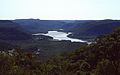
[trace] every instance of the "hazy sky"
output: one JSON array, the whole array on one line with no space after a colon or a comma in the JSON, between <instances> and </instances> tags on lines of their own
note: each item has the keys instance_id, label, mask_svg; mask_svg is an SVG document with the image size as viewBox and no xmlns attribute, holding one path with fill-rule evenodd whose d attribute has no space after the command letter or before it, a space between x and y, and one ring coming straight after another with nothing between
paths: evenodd
<instances>
[{"instance_id":1,"label":"hazy sky","mask_svg":"<svg viewBox=\"0 0 120 75\"><path fill-rule=\"evenodd\" d=\"M31 18L48 19L64 19L68 20L69 19L73 20L90 19L120 19L120 0L0 0L0 19L16 19L27 18Z\"/></svg>"}]
</instances>

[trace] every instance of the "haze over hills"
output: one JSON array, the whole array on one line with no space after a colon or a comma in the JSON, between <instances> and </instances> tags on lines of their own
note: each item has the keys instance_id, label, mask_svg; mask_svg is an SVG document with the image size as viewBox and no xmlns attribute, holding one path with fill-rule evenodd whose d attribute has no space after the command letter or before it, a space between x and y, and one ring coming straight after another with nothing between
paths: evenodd
<instances>
[{"instance_id":1,"label":"haze over hills","mask_svg":"<svg viewBox=\"0 0 120 75\"><path fill-rule=\"evenodd\" d=\"M36 32L45 32L45 33L51 30L55 30L59 31L61 28L63 32L71 32L72 34L68 36L70 37L82 39L87 38L94 38L101 35L107 34L111 32L112 32L112 30L120 26L120 21L118 20L112 20L108 19L104 20L47 20L31 19L21 19L17 20L14 20L14 22L18 23L24 28L29 31L33 33Z\"/></svg>"},{"instance_id":2,"label":"haze over hills","mask_svg":"<svg viewBox=\"0 0 120 75\"><path fill-rule=\"evenodd\" d=\"M58 41L59 40L54 41L53 38L53 37L42 35L37 36L33 36L32 34L37 33L46 33L49 31L56 31L63 32L67 33L70 32L72 33L67 36L69 37L76 38L88 41L92 41L93 42L95 38L101 35L103 35L107 34L111 32L116 28L120 26L120 21L118 20L48 20L30 19L19 19L17 20L0 20L0 36L1 44L4 43L1 46L2 50L3 50L4 47L5 49L5 45L9 47L20 47L27 51L33 52L38 50L39 49L41 50L40 54L43 58L44 55L47 55L44 57L48 57L51 55L59 54L66 51L71 51L75 49L76 49L82 45L84 45L87 43L76 42L72 42L68 40Z\"/></svg>"}]
</instances>

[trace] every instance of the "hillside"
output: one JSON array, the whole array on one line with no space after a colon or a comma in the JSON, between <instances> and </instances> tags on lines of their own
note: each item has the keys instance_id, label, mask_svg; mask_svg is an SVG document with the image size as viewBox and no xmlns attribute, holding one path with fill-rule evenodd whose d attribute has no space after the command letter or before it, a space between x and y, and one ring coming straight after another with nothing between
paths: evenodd
<instances>
[{"instance_id":1,"label":"hillside","mask_svg":"<svg viewBox=\"0 0 120 75\"><path fill-rule=\"evenodd\" d=\"M19 26L20 25L9 20L0 20L0 51L4 51L3 50L5 51L10 50L17 47L15 43L12 42L15 41L19 41L24 40L28 40L32 38L33 37L24 30L24 29Z\"/></svg>"},{"instance_id":2,"label":"hillside","mask_svg":"<svg viewBox=\"0 0 120 75\"><path fill-rule=\"evenodd\" d=\"M78 49L74 51L69 53L69 52L62 54L59 56L51 58L47 61L42 62L44 61L38 59L34 53L28 53L24 52L20 49L16 49L15 51L11 51L2 53L0 53L0 74L3 75L120 75L120 42L120 28L118 28L118 29L111 33L111 34L103 36L96 38L96 42L89 45L87 45L83 46Z\"/></svg>"},{"instance_id":3,"label":"hillside","mask_svg":"<svg viewBox=\"0 0 120 75\"><path fill-rule=\"evenodd\" d=\"M24 29L21 28L18 24L8 20L0 20L0 40L26 40L31 38L31 35L25 32Z\"/></svg>"},{"instance_id":4,"label":"hillside","mask_svg":"<svg viewBox=\"0 0 120 75\"><path fill-rule=\"evenodd\" d=\"M47 20L31 19L17 19L19 20L15 20L13 21L19 24L25 29L31 32L31 33L35 33L40 32L46 33L50 30L54 30L66 32L72 32L72 34L68 36L74 38L83 39L87 40L94 39L98 36L110 33L110 31L111 33L113 29L119 27L120 25L120 21L118 20L108 20L110 19L104 20ZM61 29L63 30L60 30Z\"/></svg>"},{"instance_id":5,"label":"hillside","mask_svg":"<svg viewBox=\"0 0 120 75\"><path fill-rule=\"evenodd\" d=\"M33 26L37 27L35 29L35 33L36 32L43 30L39 28L45 28L46 28L46 32L48 31L47 28L53 28L57 29L58 28L60 23L64 24L62 22L52 21L41 21L37 23L41 23L39 25L35 25L34 23L36 23L37 20L34 20L30 21L32 20L28 21L27 19L27 23L31 25L26 25L26 24L24 25L25 21L22 26L22 23L21 25L15 22L7 20L0 20L0 51L6 50L5 51L13 49L17 47L19 47L23 49L25 50L23 51L30 52L38 52L36 51L40 49L42 51L38 54L42 59L46 58L46 59L54 55L57 55L64 52L69 50L70 51L74 50L75 49L84 44L86 43L73 43L69 41L53 41L53 38L48 36L38 35L40 36L34 36L31 34L34 33L34 31L32 32L31 29L33 29L34 30L31 26ZM53 25L54 26L56 25L57 27L52 27L52 23ZM28 31L30 30L32 33L29 33ZM35 21L32 25L32 23L30 22L32 22ZM29 28L30 26L32 28L30 29ZM27 26L26 28L23 26ZM37 28L38 28L38 30L36 29ZM42 26L43 23L43 27Z\"/></svg>"},{"instance_id":6,"label":"hillside","mask_svg":"<svg viewBox=\"0 0 120 75\"><path fill-rule=\"evenodd\" d=\"M56 20L46 20L32 19L19 19L12 21L15 22L19 24L24 28L29 31L33 33L41 32L45 33L49 31L50 30L56 30L60 29L61 26L65 24L65 22L64 21Z\"/></svg>"},{"instance_id":7,"label":"hillside","mask_svg":"<svg viewBox=\"0 0 120 75\"><path fill-rule=\"evenodd\" d=\"M111 33L113 30L114 29L120 26L120 21L118 20L92 20L94 21L90 21L83 23L79 23L78 21L78 23L73 26L75 27L69 27L67 30L68 33L69 31L73 33L73 34L68 37L80 38L78 39L82 38L80 39L91 38L96 38L98 36Z\"/></svg>"}]
</instances>

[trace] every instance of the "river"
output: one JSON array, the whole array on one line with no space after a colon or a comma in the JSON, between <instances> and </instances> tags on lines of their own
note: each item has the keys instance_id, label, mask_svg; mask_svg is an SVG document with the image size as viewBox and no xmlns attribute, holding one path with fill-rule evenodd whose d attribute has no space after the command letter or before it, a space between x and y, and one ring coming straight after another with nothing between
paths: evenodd
<instances>
[{"instance_id":1,"label":"river","mask_svg":"<svg viewBox=\"0 0 120 75\"><path fill-rule=\"evenodd\" d=\"M70 40L72 42L84 42L89 43L89 42L79 39L72 38L68 37L69 34L73 34L72 33L68 33L56 31L47 31L49 32L45 34L43 33L37 33L32 35L43 35L53 37L53 39L61 41L62 40Z\"/></svg>"}]
</instances>

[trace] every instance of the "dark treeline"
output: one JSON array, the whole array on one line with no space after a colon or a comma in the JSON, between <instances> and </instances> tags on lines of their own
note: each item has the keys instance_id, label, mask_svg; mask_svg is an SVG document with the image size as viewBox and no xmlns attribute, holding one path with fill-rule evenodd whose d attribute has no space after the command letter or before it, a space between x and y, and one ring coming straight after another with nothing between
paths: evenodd
<instances>
[{"instance_id":1,"label":"dark treeline","mask_svg":"<svg viewBox=\"0 0 120 75\"><path fill-rule=\"evenodd\" d=\"M19 49L17 49L13 52L12 53L8 52L1 52L0 57L0 75L120 75L120 28L118 29L115 30L115 31L108 35L97 37L99 38L96 38L95 43L88 45L83 46L76 50L72 52L68 53L60 54L62 55L49 59L48 61L42 62L34 55L30 53L25 53L23 52Z\"/></svg>"}]
</instances>

